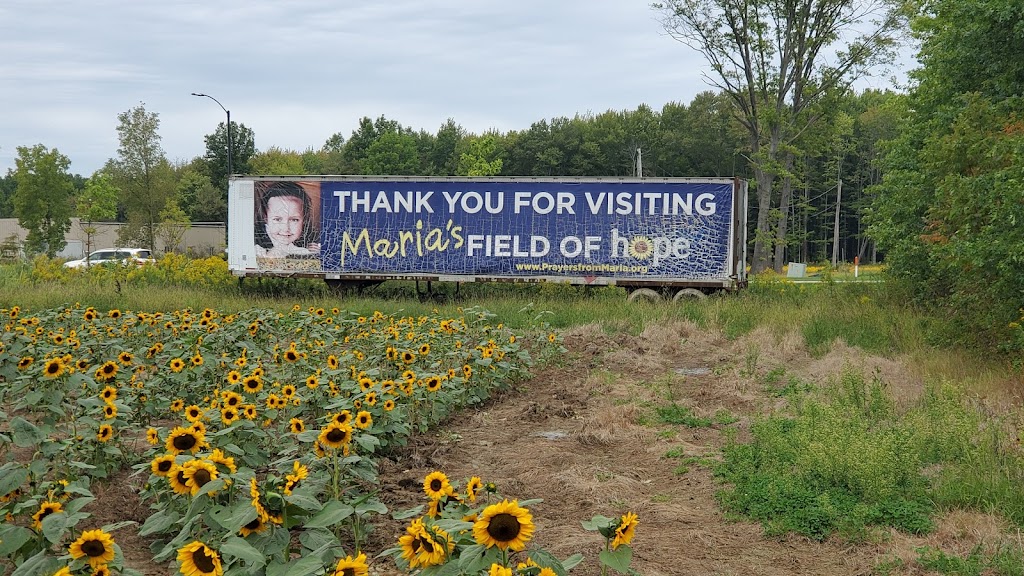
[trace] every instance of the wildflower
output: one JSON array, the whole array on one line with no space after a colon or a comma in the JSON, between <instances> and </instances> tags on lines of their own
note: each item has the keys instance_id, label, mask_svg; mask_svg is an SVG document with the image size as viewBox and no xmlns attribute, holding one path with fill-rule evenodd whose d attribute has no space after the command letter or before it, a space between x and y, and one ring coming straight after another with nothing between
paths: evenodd
<instances>
[{"instance_id":1,"label":"wildflower","mask_svg":"<svg viewBox=\"0 0 1024 576\"><path fill-rule=\"evenodd\" d=\"M528 510L519 506L516 500L511 501L505 500L499 503L486 507L473 527L473 536L477 543L489 548L495 546L503 550L508 549L515 551L520 551L524 549L526 543L531 539L534 529L532 516Z\"/></svg>"},{"instance_id":2,"label":"wildflower","mask_svg":"<svg viewBox=\"0 0 1024 576\"><path fill-rule=\"evenodd\" d=\"M107 442L112 438L113 434L113 428L108 424L102 424L99 428L97 434L97 439L101 442Z\"/></svg>"},{"instance_id":3,"label":"wildflower","mask_svg":"<svg viewBox=\"0 0 1024 576\"><path fill-rule=\"evenodd\" d=\"M94 570L114 560L114 542L111 535L101 530L85 530L79 538L69 546L68 551L74 560L85 558L89 564Z\"/></svg>"},{"instance_id":4,"label":"wildflower","mask_svg":"<svg viewBox=\"0 0 1024 576\"><path fill-rule=\"evenodd\" d=\"M177 558L181 572L186 576L219 576L224 573L218 553L199 541L194 541L178 550Z\"/></svg>"},{"instance_id":5,"label":"wildflower","mask_svg":"<svg viewBox=\"0 0 1024 576\"><path fill-rule=\"evenodd\" d=\"M636 527L638 523L638 516L632 512L628 512L622 516L615 530L615 536L611 543L612 549L617 549L619 545L629 544L634 536Z\"/></svg>"}]
</instances>

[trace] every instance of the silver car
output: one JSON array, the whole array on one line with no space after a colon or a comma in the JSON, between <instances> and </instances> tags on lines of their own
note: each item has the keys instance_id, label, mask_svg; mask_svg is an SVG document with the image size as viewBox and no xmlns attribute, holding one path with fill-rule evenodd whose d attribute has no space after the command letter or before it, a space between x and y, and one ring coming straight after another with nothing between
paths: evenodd
<instances>
[{"instance_id":1,"label":"silver car","mask_svg":"<svg viewBox=\"0 0 1024 576\"><path fill-rule=\"evenodd\" d=\"M112 262L123 263L133 263L142 264L155 262L151 255L151 251L147 249L131 248L109 248L95 251L89 254L88 258L73 260L66 262L64 266L70 268L80 268L92 265L104 264Z\"/></svg>"}]
</instances>

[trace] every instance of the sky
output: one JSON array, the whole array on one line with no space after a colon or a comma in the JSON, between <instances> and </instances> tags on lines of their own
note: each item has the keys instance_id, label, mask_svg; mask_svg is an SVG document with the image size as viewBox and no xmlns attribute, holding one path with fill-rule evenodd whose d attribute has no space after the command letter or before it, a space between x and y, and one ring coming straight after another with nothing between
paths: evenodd
<instances>
[{"instance_id":1,"label":"sky","mask_svg":"<svg viewBox=\"0 0 1024 576\"><path fill-rule=\"evenodd\" d=\"M15 167L16 147L39 144L57 149L71 160L70 172L89 176L117 154L117 115L140 105L159 115L161 144L170 162L186 162L205 153L204 136L213 133L229 109L232 121L253 129L257 151L275 147L293 150L318 149L336 132L348 139L360 118L385 116L413 129L434 133L450 118L470 132L522 130L539 120L616 110L632 110L644 103L659 111L668 102L689 103L696 94L711 89L702 76L708 69L701 55L666 35L649 0L391 0L384 2L341 0L4 0L0 5L0 175ZM891 81L875 77L861 87L891 88ZM220 102L193 96L193 92L208 94Z\"/></svg>"}]
</instances>

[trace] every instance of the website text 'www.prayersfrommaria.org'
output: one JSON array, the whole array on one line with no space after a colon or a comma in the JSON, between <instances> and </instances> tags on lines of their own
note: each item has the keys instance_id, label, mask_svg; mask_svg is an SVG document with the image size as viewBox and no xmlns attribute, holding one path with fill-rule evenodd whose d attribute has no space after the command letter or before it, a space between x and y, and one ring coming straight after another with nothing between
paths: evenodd
<instances>
[{"instance_id":1,"label":"website text 'www.prayersfrommaria.org'","mask_svg":"<svg viewBox=\"0 0 1024 576\"><path fill-rule=\"evenodd\" d=\"M517 271L544 271L556 273L569 272L612 272L625 273L648 274L648 266L630 265L606 264L564 264L548 263L517 263L515 267Z\"/></svg>"}]
</instances>

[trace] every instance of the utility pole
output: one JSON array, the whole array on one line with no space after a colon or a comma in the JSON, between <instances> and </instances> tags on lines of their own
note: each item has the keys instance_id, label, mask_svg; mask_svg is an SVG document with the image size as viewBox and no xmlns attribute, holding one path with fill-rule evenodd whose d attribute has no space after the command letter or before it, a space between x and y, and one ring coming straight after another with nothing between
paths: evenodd
<instances>
[{"instance_id":1,"label":"utility pole","mask_svg":"<svg viewBox=\"0 0 1024 576\"><path fill-rule=\"evenodd\" d=\"M839 226L842 186L842 181L840 177L837 186L837 198L835 214L834 227L833 247L832 254L832 265L833 269L837 268L839 248Z\"/></svg>"}]
</instances>

